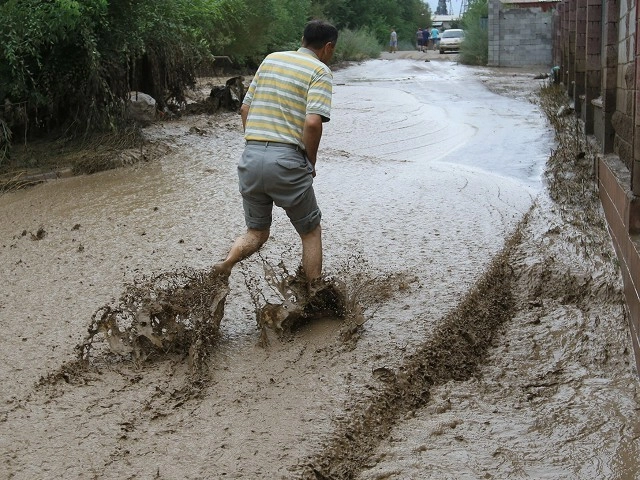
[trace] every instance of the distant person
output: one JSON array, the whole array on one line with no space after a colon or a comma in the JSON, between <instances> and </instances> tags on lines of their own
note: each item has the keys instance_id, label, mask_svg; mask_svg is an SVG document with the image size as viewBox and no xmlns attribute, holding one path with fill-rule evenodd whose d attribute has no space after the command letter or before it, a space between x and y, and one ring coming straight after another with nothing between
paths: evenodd
<instances>
[{"instance_id":1,"label":"distant person","mask_svg":"<svg viewBox=\"0 0 640 480\"><path fill-rule=\"evenodd\" d=\"M434 26L431 30L431 39L433 48L435 51L438 47L439 41L439 30L435 27Z\"/></svg>"},{"instance_id":2,"label":"distant person","mask_svg":"<svg viewBox=\"0 0 640 480\"><path fill-rule=\"evenodd\" d=\"M423 47L424 51L427 51L429 47L430 43L430 33L429 29L426 27L422 30L423 36Z\"/></svg>"},{"instance_id":3,"label":"distant person","mask_svg":"<svg viewBox=\"0 0 640 480\"><path fill-rule=\"evenodd\" d=\"M395 30L395 28L393 28L390 35L389 48L389 53L396 53L397 49L397 34Z\"/></svg>"},{"instance_id":4,"label":"distant person","mask_svg":"<svg viewBox=\"0 0 640 480\"><path fill-rule=\"evenodd\" d=\"M329 121L332 96L332 73L328 65L334 53L339 32L333 25L316 19L305 26L301 47L297 51L277 52L269 54L260 65L248 89L241 108L241 116L246 144L238 166L239 188L243 202L246 232L235 240L225 260L214 267L214 273L229 275L234 265L259 250L269 237L274 204L284 209L302 241L302 269L309 284L321 277L322 265L321 216L313 187L318 149L323 129L323 123Z\"/></svg>"},{"instance_id":5,"label":"distant person","mask_svg":"<svg viewBox=\"0 0 640 480\"><path fill-rule=\"evenodd\" d=\"M423 32L422 28L419 28L416 33L416 42L418 51L422 52L423 51L424 41Z\"/></svg>"}]
</instances>

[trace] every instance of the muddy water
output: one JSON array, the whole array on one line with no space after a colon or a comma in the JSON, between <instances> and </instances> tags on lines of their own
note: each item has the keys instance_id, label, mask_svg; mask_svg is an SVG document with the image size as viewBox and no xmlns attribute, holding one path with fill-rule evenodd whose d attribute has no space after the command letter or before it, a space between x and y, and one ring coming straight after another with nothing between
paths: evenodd
<instances>
[{"instance_id":1,"label":"muddy water","mask_svg":"<svg viewBox=\"0 0 640 480\"><path fill-rule=\"evenodd\" d=\"M276 212L271 238L258 257L245 262L232 274L219 347L211 364L211 380L197 399L180 397L187 368L183 358L142 366L116 360L102 361L100 371L43 389L34 389L34 383L74 358L74 346L83 339L92 312L120 295L124 285L138 276L191 267L204 270L223 257L231 241L244 227L234 168L243 146L239 116L195 117L151 127L147 137L168 145L168 153L159 161L99 174L56 181L0 197L0 316L1 448L5 470L18 479L48 476L114 478L292 478L331 435L335 424L349 416L349 405L368 396L376 382L371 372L380 366L392 371L428 337L436 324L463 298L541 191L540 173L553 139L542 115L532 103L491 93L473 70L449 63L406 60L368 62L337 72L333 119L325 128L315 186L322 212L327 273L355 271L373 279L392 274L408 280L391 287L381 302L364 306L368 320L356 345L347 348L340 342L337 322L317 322L297 332L293 339L272 341L268 348L259 347L252 300L246 284L263 292L265 300L274 296L262 279L262 259L295 270L300 252L297 237L282 212ZM398 472L382 478L418 478L400 463L388 467L379 461L376 468ZM458 471L462 457L445 469L445 476Z\"/></svg>"},{"instance_id":2,"label":"muddy water","mask_svg":"<svg viewBox=\"0 0 640 480\"><path fill-rule=\"evenodd\" d=\"M339 115L329 128L344 133L331 145L358 154L411 162L414 168L430 168L439 162L469 167L498 176L513 178L535 189L539 188L540 176L548 151L550 136L540 112L534 105L497 95L488 90L468 68L448 62L418 62L410 60L393 61L394 68L390 71L386 62L366 63L337 73L336 80L340 86L337 90L336 102L341 113L346 110L349 115ZM375 124L370 116L378 111L384 112L382 119L376 117Z\"/></svg>"}]
</instances>

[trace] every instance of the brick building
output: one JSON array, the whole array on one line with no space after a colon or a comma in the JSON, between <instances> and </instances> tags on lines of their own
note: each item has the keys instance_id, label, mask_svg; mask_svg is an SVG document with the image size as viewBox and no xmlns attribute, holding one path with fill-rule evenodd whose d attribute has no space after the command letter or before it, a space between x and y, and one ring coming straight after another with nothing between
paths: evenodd
<instances>
[{"instance_id":1,"label":"brick building","mask_svg":"<svg viewBox=\"0 0 640 480\"><path fill-rule=\"evenodd\" d=\"M554 64L559 66L562 80L574 102L576 113L584 122L586 134L597 140L601 152L596 159L596 179L610 232L621 267L630 327L638 368L640 372L640 107L640 11L637 0L564 0L557 3L553 15L554 32L553 53Z\"/></svg>"}]
</instances>

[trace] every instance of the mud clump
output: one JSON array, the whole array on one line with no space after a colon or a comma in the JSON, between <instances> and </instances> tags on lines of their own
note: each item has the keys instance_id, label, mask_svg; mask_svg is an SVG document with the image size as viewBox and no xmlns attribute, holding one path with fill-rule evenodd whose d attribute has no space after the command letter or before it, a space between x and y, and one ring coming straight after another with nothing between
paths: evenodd
<instances>
[{"instance_id":1,"label":"mud clump","mask_svg":"<svg viewBox=\"0 0 640 480\"><path fill-rule=\"evenodd\" d=\"M80 359L89 361L97 343L103 340L112 354L129 357L138 362L170 353L188 355L191 367L194 373L202 372L207 358L218 335L220 323L224 314L225 299L229 291L227 277L216 273L191 270L178 271L143 278L128 286L116 304L102 306L93 314L86 339L78 348Z\"/></svg>"}]
</instances>

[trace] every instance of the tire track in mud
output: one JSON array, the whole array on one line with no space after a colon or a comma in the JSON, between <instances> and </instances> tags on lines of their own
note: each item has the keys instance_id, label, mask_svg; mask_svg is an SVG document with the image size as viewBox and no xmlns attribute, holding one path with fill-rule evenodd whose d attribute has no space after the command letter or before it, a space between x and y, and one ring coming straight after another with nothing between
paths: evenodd
<instances>
[{"instance_id":1,"label":"tire track in mud","mask_svg":"<svg viewBox=\"0 0 640 480\"><path fill-rule=\"evenodd\" d=\"M500 327L512 318L516 308L513 287L515 273L510 264L511 257L522 240L522 232L528 221L528 212L514 232L507 240L503 249L492 261L485 273L458 306L441 321L431 337L412 354L407 357L397 372L386 372L386 384L369 398L362 400L354 399L350 415L337 424L333 435L324 446L322 451L305 466L300 477L305 480L322 480L353 479L362 470L380 442L389 436L395 423L414 410L423 407L429 402L431 388L451 380L462 381L471 378L485 358Z\"/></svg>"},{"instance_id":2,"label":"tire track in mud","mask_svg":"<svg viewBox=\"0 0 640 480\"><path fill-rule=\"evenodd\" d=\"M586 278L576 277L569 272L555 272L550 263L554 262L553 253L544 253L542 264L529 269L522 265L520 249L536 204L534 203L500 253L495 257L484 275L456 308L442 320L432 337L407 358L396 373L387 372L387 384L367 399L354 399L350 415L337 423L334 432L321 451L304 466L300 476L305 480L337 480L358 478L381 441L388 438L396 424L413 411L429 404L432 388L451 380L460 381L470 379L485 360L500 329L518 313L522 299L517 296L525 295L527 301L540 302L540 298L558 299L582 309L588 309L588 302L599 296L606 298L619 296L615 288ZM609 240L596 189L585 187L593 182L591 165L594 157L593 146L585 142L584 133L572 117L561 117L555 113L567 101L565 93L553 87L541 90L541 105L556 132L557 150L552 151L546 167L547 191L563 219L581 234L566 238L567 246L588 257L591 250L601 252L602 258L608 258L606 245ZM521 275L532 276L522 285ZM550 228L549 234L560 233Z\"/></svg>"}]
</instances>

